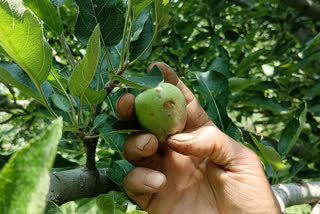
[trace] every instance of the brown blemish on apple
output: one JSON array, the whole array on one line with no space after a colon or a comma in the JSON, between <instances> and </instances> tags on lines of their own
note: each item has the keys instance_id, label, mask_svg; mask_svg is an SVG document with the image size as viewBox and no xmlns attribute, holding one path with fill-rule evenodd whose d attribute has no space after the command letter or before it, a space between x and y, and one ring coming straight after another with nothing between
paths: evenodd
<instances>
[{"instance_id":1,"label":"brown blemish on apple","mask_svg":"<svg viewBox=\"0 0 320 214\"><path fill-rule=\"evenodd\" d=\"M167 101L163 104L163 106L164 110L171 111L173 108L174 110L175 102L173 100L169 100Z\"/></svg>"}]
</instances>

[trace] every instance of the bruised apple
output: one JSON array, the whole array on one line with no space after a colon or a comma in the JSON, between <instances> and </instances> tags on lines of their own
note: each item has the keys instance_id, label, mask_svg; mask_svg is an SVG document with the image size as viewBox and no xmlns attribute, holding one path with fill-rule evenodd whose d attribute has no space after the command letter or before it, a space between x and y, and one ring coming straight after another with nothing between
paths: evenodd
<instances>
[{"instance_id":1,"label":"bruised apple","mask_svg":"<svg viewBox=\"0 0 320 214\"><path fill-rule=\"evenodd\" d=\"M164 143L169 136L182 131L185 126L187 118L187 114L186 103L185 98L181 91L175 86L171 84L167 83L161 83L157 88L153 89L149 89L143 92L136 97L135 102L135 108L138 121L141 126L146 130L154 134L161 143Z\"/></svg>"}]
</instances>

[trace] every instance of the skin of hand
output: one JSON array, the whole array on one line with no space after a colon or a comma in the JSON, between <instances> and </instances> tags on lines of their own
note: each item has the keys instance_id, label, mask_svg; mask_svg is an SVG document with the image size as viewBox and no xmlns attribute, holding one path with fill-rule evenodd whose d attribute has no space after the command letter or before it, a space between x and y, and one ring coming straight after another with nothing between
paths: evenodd
<instances>
[{"instance_id":1,"label":"skin of hand","mask_svg":"<svg viewBox=\"0 0 320 214\"><path fill-rule=\"evenodd\" d=\"M160 62L156 62L149 66L148 71L156 64L163 73L165 82L175 85L183 92L187 105L188 118L184 131L169 137L166 144L159 144L155 136L149 133L135 133L130 135L124 143L124 154L127 160L137 167L124 178L124 187L129 197L136 201L146 212L154 214L193 214L197 213L206 214L281 214L280 207L266 177L259 158L254 152L220 131L210 119L192 93L177 76L170 66ZM119 118L125 120L134 120L134 96L128 93L121 96L117 103L117 110Z\"/></svg>"}]
</instances>

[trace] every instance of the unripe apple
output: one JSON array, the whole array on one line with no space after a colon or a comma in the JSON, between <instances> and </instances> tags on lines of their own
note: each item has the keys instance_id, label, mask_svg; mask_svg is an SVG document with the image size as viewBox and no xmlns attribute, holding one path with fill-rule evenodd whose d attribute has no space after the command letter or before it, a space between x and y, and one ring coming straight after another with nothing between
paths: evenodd
<instances>
[{"instance_id":1,"label":"unripe apple","mask_svg":"<svg viewBox=\"0 0 320 214\"><path fill-rule=\"evenodd\" d=\"M187 118L187 114L186 103L185 98L181 91L175 86L171 84L167 83L161 83L157 88L153 89L149 89L141 93L136 97L135 102L135 108L138 121L141 126L146 130L154 134L161 143L164 143L169 136L179 132L183 131L186 123Z\"/></svg>"}]
</instances>

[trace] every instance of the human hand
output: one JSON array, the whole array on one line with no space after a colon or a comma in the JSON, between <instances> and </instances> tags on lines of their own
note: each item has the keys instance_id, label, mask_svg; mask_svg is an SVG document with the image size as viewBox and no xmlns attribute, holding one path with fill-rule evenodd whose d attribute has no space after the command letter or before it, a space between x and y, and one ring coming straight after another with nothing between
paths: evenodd
<instances>
[{"instance_id":1,"label":"human hand","mask_svg":"<svg viewBox=\"0 0 320 214\"><path fill-rule=\"evenodd\" d=\"M159 144L155 136L148 133L135 133L130 135L124 145L124 154L127 160L137 167L126 176L124 182L124 187L129 197L136 201L143 209L153 214L193 214L197 213L206 214L218 213L223 214L247 214L251 213L258 214L277 214L282 212L265 175L259 158L254 152L231 138L219 130L202 108L193 94L176 75L172 68L164 63L158 62L149 66L148 71L156 64L163 73L165 81L177 86L183 93L187 104L188 118L184 131L168 138L167 144ZM119 98L117 105L117 111L120 118L131 120L134 116L134 96L130 94L125 94Z\"/></svg>"}]
</instances>

